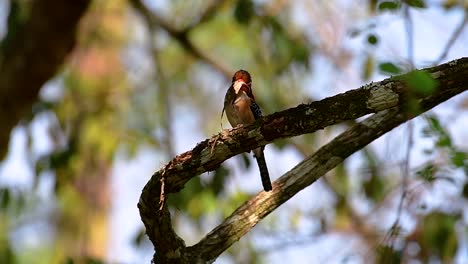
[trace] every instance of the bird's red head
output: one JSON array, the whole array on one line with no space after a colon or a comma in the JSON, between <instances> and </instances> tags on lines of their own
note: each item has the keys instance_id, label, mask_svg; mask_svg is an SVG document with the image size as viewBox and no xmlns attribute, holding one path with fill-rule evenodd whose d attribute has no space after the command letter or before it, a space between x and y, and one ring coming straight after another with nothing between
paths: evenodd
<instances>
[{"instance_id":1,"label":"bird's red head","mask_svg":"<svg viewBox=\"0 0 468 264\"><path fill-rule=\"evenodd\" d=\"M237 94L240 91L244 91L250 98L254 99L254 98L251 87L252 83L252 79L250 73L242 69L237 71L234 75L232 79L232 82L234 87L238 86L240 88L235 89Z\"/></svg>"},{"instance_id":2,"label":"bird's red head","mask_svg":"<svg viewBox=\"0 0 468 264\"><path fill-rule=\"evenodd\" d=\"M232 79L232 82L234 82L242 79L246 84L250 86L252 81L251 76L247 71L240 69L242 70L238 70L234 75Z\"/></svg>"}]
</instances>

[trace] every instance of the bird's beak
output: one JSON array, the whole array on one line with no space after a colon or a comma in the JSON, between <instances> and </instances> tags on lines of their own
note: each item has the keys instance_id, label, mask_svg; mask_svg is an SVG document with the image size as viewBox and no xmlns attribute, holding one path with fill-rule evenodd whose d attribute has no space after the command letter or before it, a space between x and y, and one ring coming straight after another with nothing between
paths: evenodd
<instances>
[{"instance_id":1,"label":"bird's beak","mask_svg":"<svg viewBox=\"0 0 468 264\"><path fill-rule=\"evenodd\" d=\"M238 94L241 89L242 91L242 87L245 85L246 86L248 85L241 79L238 80L233 83L233 87L234 89L236 94Z\"/></svg>"}]
</instances>

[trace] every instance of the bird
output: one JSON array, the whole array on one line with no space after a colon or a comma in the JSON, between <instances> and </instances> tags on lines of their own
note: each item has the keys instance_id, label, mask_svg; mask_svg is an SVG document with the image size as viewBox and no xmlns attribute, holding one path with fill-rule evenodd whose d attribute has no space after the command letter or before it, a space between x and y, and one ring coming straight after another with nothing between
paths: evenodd
<instances>
[{"instance_id":1,"label":"bird","mask_svg":"<svg viewBox=\"0 0 468 264\"><path fill-rule=\"evenodd\" d=\"M225 96L223 109L226 113L227 118L232 127L235 127L241 125L248 125L253 123L258 119L262 117L262 113L258 105L252 92L252 79L250 73L242 69L235 72L232 78L232 83L228 89ZM262 184L265 191L271 191L272 187L267 166L266 163L264 153L264 146L253 149L253 153L258 165L260 173Z\"/></svg>"}]
</instances>

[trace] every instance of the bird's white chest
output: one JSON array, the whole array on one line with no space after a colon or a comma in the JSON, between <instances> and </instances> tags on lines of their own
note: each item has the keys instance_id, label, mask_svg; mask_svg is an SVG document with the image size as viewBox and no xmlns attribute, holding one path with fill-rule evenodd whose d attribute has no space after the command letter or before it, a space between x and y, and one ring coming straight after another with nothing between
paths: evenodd
<instances>
[{"instance_id":1,"label":"bird's white chest","mask_svg":"<svg viewBox=\"0 0 468 264\"><path fill-rule=\"evenodd\" d=\"M244 124L245 125L253 123L255 120L252 112L250 108L251 103L251 99L245 94L242 94L235 99L231 105L226 111L231 112L227 114L230 124L234 127L240 124Z\"/></svg>"}]
</instances>

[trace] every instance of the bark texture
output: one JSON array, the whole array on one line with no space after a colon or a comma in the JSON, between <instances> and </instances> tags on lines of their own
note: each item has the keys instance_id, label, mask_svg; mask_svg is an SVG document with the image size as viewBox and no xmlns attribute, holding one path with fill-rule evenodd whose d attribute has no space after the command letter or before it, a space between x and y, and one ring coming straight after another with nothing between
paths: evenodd
<instances>
[{"instance_id":1,"label":"bark texture","mask_svg":"<svg viewBox=\"0 0 468 264\"><path fill-rule=\"evenodd\" d=\"M153 175L143 190L138 206L149 237L155 248L154 261L158 263L211 263L225 250L244 235L267 215L298 192L314 182L349 156L382 135L410 119L426 111L450 98L467 90L468 86L468 57L434 67L425 69L438 83L436 90L430 94L419 94L406 86L407 75L402 75L366 85L360 88L319 101L301 105L265 117L250 126L231 129L201 142L193 149L177 156ZM174 231L171 224L169 211L165 202L169 193L180 191L188 180L204 172L214 170L224 161L233 156L266 144L276 139L290 137L312 132L346 120L353 120L371 113L376 113L348 130L320 149L273 183L273 192L262 192L248 200L223 222L198 243L190 247L186 247L184 242ZM414 106L409 107L408 102L417 104L419 112L410 111Z\"/></svg>"},{"instance_id":2,"label":"bark texture","mask_svg":"<svg viewBox=\"0 0 468 264\"><path fill-rule=\"evenodd\" d=\"M8 148L9 137L12 129L23 117L31 115L33 104L37 101L39 91L43 84L54 75L76 43L75 37L79 21L89 5L90 0L63 1L59 0L38 0L32 2L27 18L23 21L15 19L19 10L16 1L11 1L11 7L8 32L2 43L0 54L0 124L2 128L0 132L0 158L4 157Z\"/></svg>"}]
</instances>

